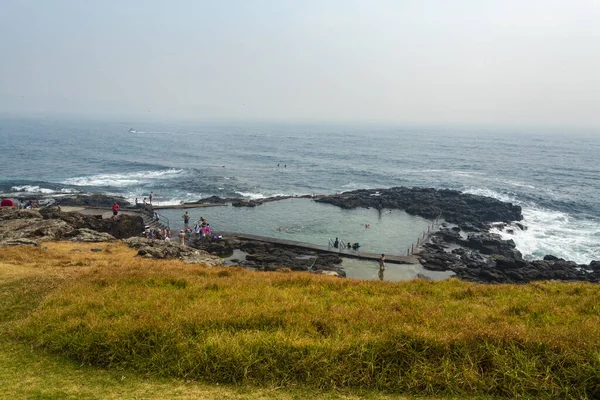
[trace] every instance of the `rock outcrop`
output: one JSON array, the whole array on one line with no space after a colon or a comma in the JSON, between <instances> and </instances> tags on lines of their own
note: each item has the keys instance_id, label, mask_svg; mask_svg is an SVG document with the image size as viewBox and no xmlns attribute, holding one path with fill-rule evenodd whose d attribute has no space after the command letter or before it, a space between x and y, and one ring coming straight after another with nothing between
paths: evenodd
<instances>
[{"instance_id":1,"label":"rock outcrop","mask_svg":"<svg viewBox=\"0 0 600 400\"><path fill-rule=\"evenodd\" d=\"M345 277L346 273L341 266L342 260L339 256L332 254L313 251L306 249L252 240L241 240L233 237L231 247L239 249L247 253L246 260L242 265L248 267L266 271L278 271L286 268L295 271L308 271L314 273L321 273L343 277Z\"/></svg>"},{"instance_id":2,"label":"rock outcrop","mask_svg":"<svg viewBox=\"0 0 600 400\"><path fill-rule=\"evenodd\" d=\"M123 240L127 245L132 248L138 249L138 256L149 258L169 260L170 259L176 259L188 263L199 263L211 266L219 266L223 265L223 261L219 257L212 255L207 252L202 250L198 250L188 246L183 246L179 244L162 240L149 239L138 237L134 237Z\"/></svg>"},{"instance_id":3,"label":"rock outcrop","mask_svg":"<svg viewBox=\"0 0 600 400\"><path fill-rule=\"evenodd\" d=\"M464 240L460 232L450 228L444 228L432 235L430 242L425 244L418 256L424 268L437 271L453 271L459 279L468 281L484 283L524 283L540 280L555 280L600 282L600 261L592 261L589 265L579 264L550 255L546 255L543 260L528 261L523 259L512 240L504 240L498 235L483 231L468 234Z\"/></svg>"},{"instance_id":4,"label":"rock outcrop","mask_svg":"<svg viewBox=\"0 0 600 400\"><path fill-rule=\"evenodd\" d=\"M106 242L115 241L116 239L115 237L107 233L103 232L99 232L89 229L85 228L81 228L72 232L70 240L76 242Z\"/></svg>"},{"instance_id":5,"label":"rock outcrop","mask_svg":"<svg viewBox=\"0 0 600 400\"><path fill-rule=\"evenodd\" d=\"M335 205L342 208L349 209L361 207L365 208L386 209L401 209L412 215L417 215L425 218L434 219L439 216L449 222L460 224L471 224L478 227L482 227L488 222L506 222L522 220L521 207L513 204L504 202L488 197L462 193L458 191L444 189L395 187L390 189L366 190L357 190L334 195L318 197L315 201Z\"/></svg>"},{"instance_id":6,"label":"rock outcrop","mask_svg":"<svg viewBox=\"0 0 600 400\"><path fill-rule=\"evenodd\" d=\"M76 212L63 212L57 207L42 208L38 210L22 210L4 207L0 209L0 245L14 244L23 239L38 241L74 240L79 241L100 241L111 240L139 235L144 229L143 219L139 216L121 215L117 218L104 220L99 216L92 216L80 214Z\"/></svg>"},{"instance_id":7,"label":"rock outcrop","mask_svg":"<svg viewBox=\"0 0 600 400\"><path fill-rule=\"evenodd\" d=\"M101 232L107 233L118 239L126 238L140 235L144 230L144 224L141 216L135 215L120 214L117 218L104 219L99 215L95 216L85 215L75 212L62 212L59 207L49 207L40 209L40 213L46 220L62 220L71 226L75 229L85 228Z\"/></svg>"},{"instance_id":8,"label":"rock outcrop","mask_svg":"<svg viewBox=\"0 0 600 400\"><path fill-rule=\"evenodd\" d=\"M73 197L60 197L55 199L54 205L59 206L73 206L90 207L111 208L116 201L122 208L131 205L125 198L117 196L112 196L100 194L80 194Z\"/></svg>"}]
</instances>

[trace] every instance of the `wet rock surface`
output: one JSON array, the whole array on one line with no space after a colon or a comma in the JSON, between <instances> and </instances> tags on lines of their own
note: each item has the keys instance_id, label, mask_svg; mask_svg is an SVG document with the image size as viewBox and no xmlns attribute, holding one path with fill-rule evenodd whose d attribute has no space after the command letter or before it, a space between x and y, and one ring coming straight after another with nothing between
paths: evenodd
<instances>
[{"instance_id":1,"label":"wet rock surface","mask_svg":"<svg viewBox=\"0 0 600 400\"><path fill-rule=\"evenodd\" d=\"M533 281L544 280L583 281L596 283L600 282L600 261L592 261L589 265L579 264L550 255L546 255L543 260L525 261L512 240L503 240L500 235L487 232L487 228L482 229L478 232L467 234L466 238L453 228L445 227L432 235L429 243L425 244L418 256L424 268L436 271L444 271L449 270L455 272L457 277L467 281L485 283L525 283ZM511 227L507 224L504 228L508 231Z\"/></svg>"},{"instance_id":2,"label":"wet rock surface","mask_svg":"<svg viewBox=\"0 0 600 400\"><path fill-rule=\"evenodd\" d=\"M426 188L395 187L388 189L357 190L329 196L321 196L314 201L335 205L342 208L349 209L361 207L380 209L401 209L410 214L430 219L434 219L439 216L449 222L468 225L479 228L484 227L486 222L515 221L522 221L521 207L491 198L477 195L467 194L454 190Z\"/></svg>"},{"instance_id":3,"label":"wet rock surface","mask_svg":"<svg viewBox=\"0 0 600 400\"><path fill-rule=\"evenodd\" d=\"M200 240L191 242L194 247L204 249L213 254L218 254L226 257L232 255L235 248L247 253L245 261L240 260L237 264L246 267L264 271L282 271L286 270L310 272L335 276L346 277L345 272L341 266L342 259L336 255L303 249L292 246L287 246L252 240L244 240L233 236L222 240Z\"/></svg>"},{"instance_id":4,"label":"wet rock surface","mask_svg":"<svg viewBox=\"0 0 600 400\"><path fill-rule=\"evenodd\" d=\"M188 202L183 205L192 205L199 204L197 205L216 204L227 204L231 203L232 206L237 207L254 207L265 203L288 199L291 198L309 198L313 197L309 195L301 196L293 196L278 196L268 197L260 199L256 199L252 200L240 198L223 198L216 196L211 196L207 198L199 200L195 202Z\"/></svg>"},{"instance_id":5,"label":"wet rock surface","mask_svg":"<svg viewBox=\"0 0 600 400\"><path fill-rule=\"evenodd\" d=\"M234 248L230 241L224 240L200 239L192 239L190 245L195 248L202 250L214 255L221 257L228 257L232 255Z\"/></svg>"}]
</instances>

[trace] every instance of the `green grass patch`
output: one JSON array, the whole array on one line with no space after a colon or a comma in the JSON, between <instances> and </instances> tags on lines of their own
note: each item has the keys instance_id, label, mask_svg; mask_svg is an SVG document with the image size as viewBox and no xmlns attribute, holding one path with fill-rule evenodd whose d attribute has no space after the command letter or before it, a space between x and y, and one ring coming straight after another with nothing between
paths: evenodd
<instances>
[{"instance_id":1,"label":"green grass patch","mask_svg":"<svg viewBox=\"0 0 600 400\"><path fill-rule=\"evenodd\" d=\"M425 396L483 396L553 398L600 398L600 317L593 306L600 303L599 286L585 283L538 283L530 285L478 285L452 280L441 282L414 281L397 283L353 281L298 273L257 273L238 268L223 269L123 257L123 251L114 246L111 253L89 260L90 265L70 277L62 277L62 284L31 298L28 314L16 319L17 310L10 313L9 337L45 354L58 355L78 365L147 376L260 388L301 387L315 392L336 390L397 393Z\"/></svg>"}]
</instances>

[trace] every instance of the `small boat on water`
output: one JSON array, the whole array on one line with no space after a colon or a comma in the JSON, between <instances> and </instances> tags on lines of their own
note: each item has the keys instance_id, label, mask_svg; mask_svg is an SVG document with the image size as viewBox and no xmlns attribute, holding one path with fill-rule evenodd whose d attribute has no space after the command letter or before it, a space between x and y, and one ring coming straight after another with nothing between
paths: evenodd
<instances>
[{"instance_id":1,"label":"small boat on water","mask_svg":"<svg viewBox=\"0 0 600 400\"><path fill-rule=\"evenodd\" d=\"M130 128L128 132L131 133L137 133L137 131L132 128Z\"/></svg>"}]
</instances>

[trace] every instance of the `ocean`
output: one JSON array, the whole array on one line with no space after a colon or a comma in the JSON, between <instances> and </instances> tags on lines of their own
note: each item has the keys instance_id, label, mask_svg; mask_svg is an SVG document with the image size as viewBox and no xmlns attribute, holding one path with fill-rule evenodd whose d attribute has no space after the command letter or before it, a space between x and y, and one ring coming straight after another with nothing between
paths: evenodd
<instances>
[{"instance_id":1,"label":"ocean","mask_svg":"<svg viewBox=\"0 0 600 400\"><path fill-rule=\"evenodd\" d=\"M48 119L2 118L0 122L0 150L2 165L0 176L0 198L30 193L57 196L78 193L106 193L124 196L133 202L136 197L140 201L152 191L157 204L178 204L212 196L258 199L278 195L328 194L363 188L385 188L397 186L446 188L493 197L522 206L526 231L515 231L514 236L501 231L504 237L513 239L526 258L533 259L551 254L581 263L600 260L600 136L573 132L552 133L468 128L404 128L400 127L269 123L204 124L200 123L143 123ZM282 226L296 227L298 218L293 209L283 215Z\"/></svg>"}]
</instances>

